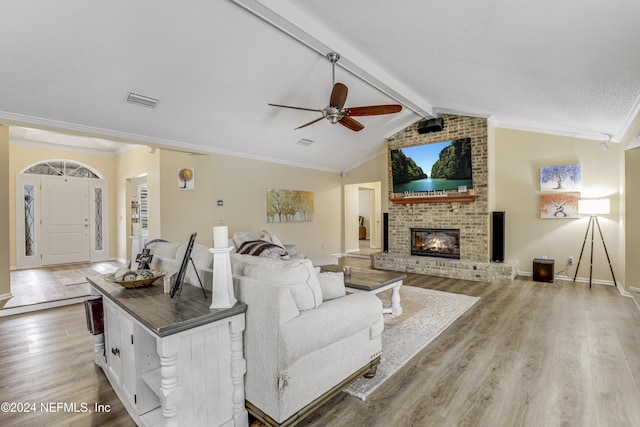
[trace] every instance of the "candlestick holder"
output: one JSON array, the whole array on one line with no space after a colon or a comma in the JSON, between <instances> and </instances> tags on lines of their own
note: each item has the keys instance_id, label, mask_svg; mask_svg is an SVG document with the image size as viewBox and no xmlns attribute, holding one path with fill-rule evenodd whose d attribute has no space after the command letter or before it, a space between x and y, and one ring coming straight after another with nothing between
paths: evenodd
<instances>
[{"instance_id":1,"label":"candlestick holder","mask_svg":"<svg viewBox=\"0 0 640 427\"><path fill-rule=\"evenodd\" d=\"M213 276L211 309L221 309L233 307L237 301L234 295L233 280L231 270L230 257L231 247L225 248L212 248L208 250L213 254Z\"/></svg>"}]
</instances>

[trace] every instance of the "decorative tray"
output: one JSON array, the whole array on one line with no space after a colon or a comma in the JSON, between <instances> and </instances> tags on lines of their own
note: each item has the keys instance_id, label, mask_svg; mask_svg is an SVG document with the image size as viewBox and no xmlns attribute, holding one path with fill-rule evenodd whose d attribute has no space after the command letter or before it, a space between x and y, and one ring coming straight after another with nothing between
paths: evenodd
<instances>
[{"instance_id":1,"label":"decorative tray","mask_svg":"<svg viewBox=\"0 0 640 427\"><path fill-rule=\"evenodd\" d=\"M164 276L166 273L160 270L131 270L121 269L113 273L103 275L106 280L119 285L125 288L138 288L151 286L156 280ZM125 270L127 271L120 271Z\"/></svg>"}]
</instances>

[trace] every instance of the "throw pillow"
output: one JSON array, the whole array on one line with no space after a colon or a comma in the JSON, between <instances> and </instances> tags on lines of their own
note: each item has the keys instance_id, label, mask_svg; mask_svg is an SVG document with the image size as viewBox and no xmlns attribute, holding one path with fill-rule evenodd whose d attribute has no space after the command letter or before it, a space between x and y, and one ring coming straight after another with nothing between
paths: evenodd
<instances>
[{"instance_id":1,"label":"throw pillow","mask_svg":"<svg viewBox=\"0 0 640 427\"><path fill-rule=\"evenodd\" d=\"M264 257L283 256L287 255L286 251L283 247L261 240L256 240L254 241L248 241L243 243L239 248L237 253L242 254L258 256Z\"/></svg>"},{"instance_id":2,"label":"throw pillow","mask_svg":"<svg viewBox=\"0 0 640 427\"><path fill-rule=\"evenodd\" d=\"M263 240L269 242L271 242L269 235L266 231L261 231L257 232L236 232L232 237L233 242L235 247L239 249L241 245L245 242L250 241Z\"/></svg>"},{"instance_id":3,"label":"throw pillow","mask_svg":"<svg viewBox=\"0 0 640 427\"><path fill-rule=\"evenodd\" d=\"M333 299L343 297L346 295L346 291L344 283L344 274L340 272L321 272L319 267L317 267L316 272L318 276L320 287L322 291L323 301L327 301Z\"/></svg>"},{"instance_id":4,"label":"throw pillow","mask_svg":"<svg viewBox=\"0 0 640 427\"><path fill-rule=\"evenodd\" d=\"M270 286L288 288L299 311L314 309L322 304L322 293L317 275L314 271L310 260L283 261L237 254L231 254L231 261L232 274L234 278L242 276L260 281Z\"/></svg>"}]
</instances>

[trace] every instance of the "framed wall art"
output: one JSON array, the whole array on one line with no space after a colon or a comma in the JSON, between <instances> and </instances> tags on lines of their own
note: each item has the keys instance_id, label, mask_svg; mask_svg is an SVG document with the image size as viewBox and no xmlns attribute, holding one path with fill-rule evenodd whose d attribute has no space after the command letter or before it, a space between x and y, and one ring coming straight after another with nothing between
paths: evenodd
<instances>
[{"instance_id":1,"label":"framed wall art","mask_svg":"<svg viewBox=\"0 0 640 427\"><path fill-rule=\"evenodd\" d=\"M178 190L195 190L195 170L192 168L180 168L177 173L178 181Z\"/></svg>"},{"instance_id":2,"label":"framed wall art","mask_svg":"<svg viewBox=\"0 0 640 427\"><path fill-rule=\"evenodd\" d=\"M314 213L314 196L313 192L292 190L274 189L267 189L267 223L312 221Z\"/></svg>"},{"instance_id":3,"label":"framed wall art","mask_svg":"<svg viewBox=\"0 0 640 427\"><path fill-rule=\"evenodd\" d=\"M575 190L581 187L581 166L578 164L569 164L571 165L552 166L540 168L540 191L570 191Z\"/></svg>"},{"instance_id":4,"label":"framed wall art","mask_svg":"<svg viewBox=\"0 0 640 427\"><path fill-rule=\"evenodd\" d=\"M540 218L547 219L561 219L582 218L578 213L578 201L580 198L580 192L565 192L563 193L545 193L540 195Z\"/></svg>"}]
</instances>

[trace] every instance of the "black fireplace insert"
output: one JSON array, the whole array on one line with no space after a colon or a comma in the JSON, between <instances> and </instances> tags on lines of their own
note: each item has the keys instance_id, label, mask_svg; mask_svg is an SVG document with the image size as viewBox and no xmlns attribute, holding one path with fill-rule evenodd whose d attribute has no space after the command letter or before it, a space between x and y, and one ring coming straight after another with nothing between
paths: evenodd
<instances>
[{"instance_id":1,"label":"black fireplace insert","mask_svg":"<svg viewBox=\"0 0 640 427\"><path fill-rule=\"evenodd\" d=\"M426 256L454 259L460 259L460 229L416 228L411 228L411 237L410 241L411 247L411 255Z\"/></svg>"}]
</instances>

